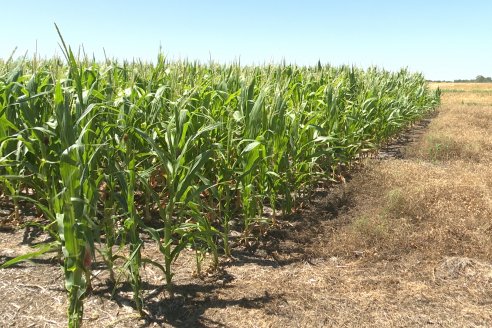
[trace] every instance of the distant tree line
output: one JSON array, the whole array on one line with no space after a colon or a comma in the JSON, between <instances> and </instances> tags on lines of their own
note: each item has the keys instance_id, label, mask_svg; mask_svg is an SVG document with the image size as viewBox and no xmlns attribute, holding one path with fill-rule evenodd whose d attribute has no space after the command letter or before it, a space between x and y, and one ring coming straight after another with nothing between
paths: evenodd
<instances>
[{"instance_id":1,"label":"distant tree line","mask_svg":"<svg viewBox=\"0 0 492 328\"><path fill-rule=\"evenodd\" d=\"M478 75L475 79L469 80L461 80L463 79L454 80L455 83L466 82L484 83L487 83L492 82L492 78L490 77L485 77L481 75Z\"/></svg>"}]
</instances>

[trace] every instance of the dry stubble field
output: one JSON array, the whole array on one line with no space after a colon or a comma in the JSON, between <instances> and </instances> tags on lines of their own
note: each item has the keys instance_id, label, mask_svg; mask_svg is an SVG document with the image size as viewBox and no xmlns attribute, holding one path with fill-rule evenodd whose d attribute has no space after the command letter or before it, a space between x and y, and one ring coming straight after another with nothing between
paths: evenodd
<instances>
[{"instance_id":1,"label":"dry stubble field","mask_svg":"<svg viewBox=\"0 0 492 328\"><path fill-rule=\"evenodd\" d=\"M283 220L265 238L254 252L235 249L233 261L224 263L220 273L194 279L191 266L180 266L176 273L176 298L170 301L162 289L162 277L150 267L144 270L145 280L150 282L145 288L147 318L141 320L133 310L129 286L118 286L115 296L111 297L112 289L96 266L94 272L94 294L86 300L84 326L89 327L448 327L492 327L492 133L492 84L457 84L443 83L431 85L443 89L442 105L437 115L418 124L374 158L364 160L364 165L353 172L346 184L335 186L330 191L322 191L297 215ZM65 297L62 272L52 258L48 257L0 271L0 327L61 327L65 325ZM0 261L24 253L30 244L44 237L31 230L0 231ZM144 250L145 256L158 258L158 252L149 247ZM185 255L180 261L188 262Z\"/></svg>"}]
</instances>

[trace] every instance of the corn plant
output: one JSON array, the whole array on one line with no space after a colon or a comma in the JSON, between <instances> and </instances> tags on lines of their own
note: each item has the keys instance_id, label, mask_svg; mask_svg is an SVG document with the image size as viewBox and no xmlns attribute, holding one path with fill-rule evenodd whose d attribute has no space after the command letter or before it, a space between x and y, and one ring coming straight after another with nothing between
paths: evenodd
<instances>
[{"instance_id":1,"label":"corn plant","mask_svg":"<svg viewBox=\"0 0 492 328\"><path fill-rule=\"evenodd\" d=\"M2 268L56 249L61 254L68 298L68 322L70 327L80 327L83 315L83 300L91 290L91 262L97 254L101 254L114 283L120 281L115 272L128 271L136 310L144 315L141 272L143 264L152 264L162 270L169 293L173 295L173 264L184 248L195 248L198 272L204 255L210 253L217 268L221 254L231 256L231 224L242 233L243 240L257 237L258 231L276 223L276 219L298 209L301 198L312 193L317 184L335 180L342 169L390 140L397 133L434 109L439 103L439 93L428 90L423 76L403 70L394 73L376 68L364 70L346 66L338 67L327 66L301 67L286 64L249 67L237 64L225 65L184 61L170 63L160 54L155 64L106 60L99 63L84 56L77 58L59 35L65 60L11 59L0 63L0 191L13 202L15 220L22 220L21 203L29 202L37 208L44 219L43 228L55 241L3 264ZM152 261L142 256L143 236L150 236L162 254L162 261Z\"/></svg>"}]
</instances>

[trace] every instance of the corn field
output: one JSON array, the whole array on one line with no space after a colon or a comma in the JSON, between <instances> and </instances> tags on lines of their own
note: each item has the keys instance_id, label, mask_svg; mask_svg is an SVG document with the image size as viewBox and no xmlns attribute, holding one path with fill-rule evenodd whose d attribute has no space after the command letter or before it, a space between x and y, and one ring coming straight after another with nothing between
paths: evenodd
<instances>
[{"instance_id":1,"label":"corn field","mask_svg":"<svg viewBox=\"0 0 492 328\"><path fill-rule=\"evenodd\" d=\"M173 296L173 264L182 250L192 247L198 255L207 253L217 267L220 257L231 255L230 231L232 220L244 239L255 238L257 227L275 225L275 219L293 212L304 195L309 195L319 183L335 180L340 170L389 141L397 133L434 109L439 103L439 91L428 90L423 76L403 70L394 73L376 68L364 70L351 67L276 65L250 66L182 61L168 62L162 54L155 63L105 61L100 62L76 55L62 42L65 58L10 60L0 61L0 194L12 202L16 219L22 215L19 203L30 203L42 214L44 231L53 238L30 253L4 263L3 267L52 251L59 251L68 297L68 326L80 327L83 314L83 300L91 290L91 264L97 253L114 281L116 268L128 272L136 309L143 314L141 270L144 264L154 265L162 271L169 296ZM143 239L154 242L162 254L162 261L152 261L142 256Z\"/></svg>"}]
</instances>

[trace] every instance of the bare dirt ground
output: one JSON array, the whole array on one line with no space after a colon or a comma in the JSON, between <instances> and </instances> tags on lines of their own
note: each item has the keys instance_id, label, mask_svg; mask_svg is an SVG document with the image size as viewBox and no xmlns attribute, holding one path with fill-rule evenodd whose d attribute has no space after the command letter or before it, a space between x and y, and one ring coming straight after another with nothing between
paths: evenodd
<instances>
[{"instance_id":1,"label":"bare dirt ground","mask_svg":"<svg viewBox=\"0 0 492 328\"><path fill-rule=\"evenodd\" d=\"M374 158L364 160L364 165L353 172L347 182L319 192L299 213L283 220L252 250L234 249L234 261L223 263L221 272L200 278L193 277L193 254L183 254L176 265L176 297L170 300L164 291L161 273L148 266L143 271L147 318L140 318L132 307L131 289L123 283L114 289L106 283L105 272L98 262L94 268L94 294L85 300L84 327L479 327L492 327L492 104L492 86L473 84L442 84L443 103L436 117L421 122ZM65 313L66 304L62 272L52 254L0 271L0 327L62 327L66 325ZM5 229L0 234L0 263L23 252L44 237L32 229ZM147 257L158 259L160 255L150 245L143 251Z\"/></svg>"}]
</instances>

